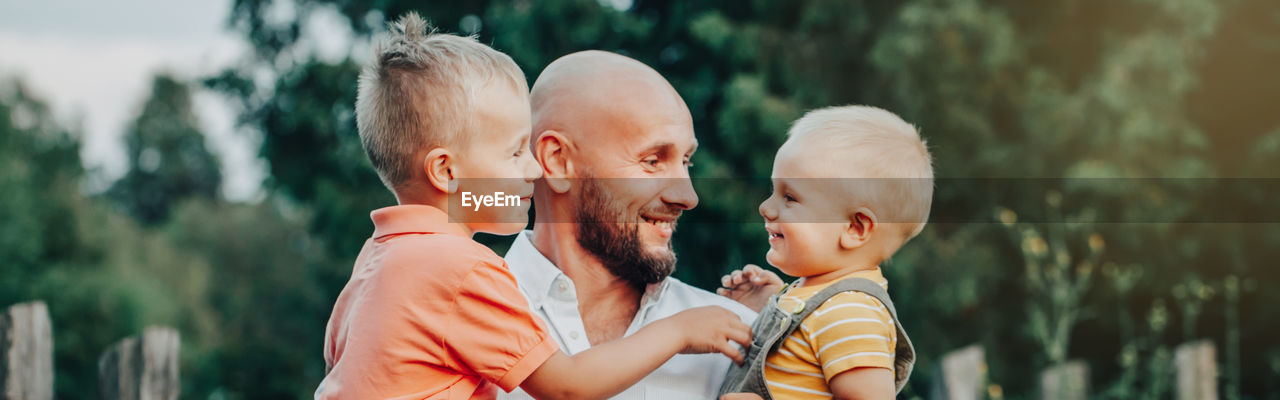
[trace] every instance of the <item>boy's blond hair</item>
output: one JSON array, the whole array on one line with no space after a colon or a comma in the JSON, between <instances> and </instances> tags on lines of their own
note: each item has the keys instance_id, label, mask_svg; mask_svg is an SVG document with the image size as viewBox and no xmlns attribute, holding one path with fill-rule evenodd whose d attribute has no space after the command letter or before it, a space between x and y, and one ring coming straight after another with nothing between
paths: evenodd
<instances>
[{"instance_id":1,"label":"boy's blond hair","mask_svg":"<svg viewBox=\"0 0 1280 400\"><path fill-rule=\"evenodd\" d=\"M933 174L931 158L925 142L914 127L895 114L879 108L867 106L842 106L824 108L810 111L794 123L788 133L789 141L799 141L816 145L808 148L827 153L825 159L836 169L830 172L831 177L861 179L849 184L865 189L858 192L882 222L906 224L904 242L921 232L929 215L933 190Z\"/></svg>"},{"instance_id":2,"label":"boy's blond hair","mask_svg":"<svg viewBox=\"0 0 1280 400\"><path fill-rule=\"evenodd\" d=\"M477 92L491 82L505 82L519 93L527 95L528 87L523 73L510 57L478 42L474 36L459 36L436 32L418 14L410 12L389 26L390 35L375 46L373 59L361 72L355 110L358 132L367 155L383 183L394 191L409 181L419 166L414 156L420 149L454 145L466 146L465 135L473 109Z\"/></svg>"}]
</instances>

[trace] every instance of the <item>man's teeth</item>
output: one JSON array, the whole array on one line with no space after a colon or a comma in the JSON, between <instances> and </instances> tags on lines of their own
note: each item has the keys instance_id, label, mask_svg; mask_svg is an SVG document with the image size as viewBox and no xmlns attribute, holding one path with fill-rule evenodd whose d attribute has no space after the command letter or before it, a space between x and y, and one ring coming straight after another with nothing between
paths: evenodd
<instances>
[{"instance_id":1,"label":"man's teeth","mask_svg":"<svg viewBox=\"0 0 1280 400\"><path fill-rule=\"evenodd\" d=\"M667 229L672 229L672 223L668 221L657 220L645 218L645 222L646 221L660 228Z\"/></svg>"}]
</instances>

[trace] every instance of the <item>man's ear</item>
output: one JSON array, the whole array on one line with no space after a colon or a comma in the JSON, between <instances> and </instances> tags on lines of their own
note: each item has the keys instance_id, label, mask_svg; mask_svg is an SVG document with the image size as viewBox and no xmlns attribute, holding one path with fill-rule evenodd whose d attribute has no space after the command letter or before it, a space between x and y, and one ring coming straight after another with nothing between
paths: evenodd
<instances>
[{"instance_id":1,"label":"man's ear","mask_svg":"<svg viewBox=\"0 0 1280 400\"><path fill-rule=\"evenodd\" d=\"M431 186L440 191L446 193L453 193L456 189L456 183L454 175L453 166L454 157L450 151L441 147L434 148L424 157L423 166L427 179Z\"/></svg>"},{"instance_id":2,"label":"man's ear","mask_svg":"<svg viewBox=\"0 0 1280 400\"><path fill-rule=\"evenodd\" d=\"M543 178L552 191L562 194L568 192L571 186L570 178L572 174L573 165L568 156L569 144L567 139L562 133L552 130L547 130L538 134L533 144L533 152L543 171Z\"/></svg>"},{"instance_id":3,"label":"man's ear","mask_svg":"<svg viewBox=\"0 0 1280 400\"><path fill-rule=\"evenodd\" d=\"M847 250L855 249L864 245L870 241L878 226L877 218L873 212L865 207L861 207L853 211L850 215L849 220L842 232L839 243L841 248Z\"/></svg>"}]
</instances>

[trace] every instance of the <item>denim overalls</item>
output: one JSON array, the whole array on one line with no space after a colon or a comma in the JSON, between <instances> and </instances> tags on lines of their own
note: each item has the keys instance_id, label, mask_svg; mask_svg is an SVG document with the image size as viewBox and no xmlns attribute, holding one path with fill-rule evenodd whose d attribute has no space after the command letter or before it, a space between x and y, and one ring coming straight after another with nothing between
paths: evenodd
<instances>
[{"instance_id":1,"label":"denim overalls","mask_svg":"<svg viewBox=\"0 0 1280 400\"><path fill-rule=\"evenodd\" d=\"M772 400L764 379L765 358L779 347L781 342L798 328L803 320L827 300L839 293L855 291L865 293L879 300L888 310L894 322L897 338L895 365L895 385L897 392L901 391L910 375L915 361L915 354L909 338L899 322L894 306L885 290L874 281L862 278L849 278L837 282L819 292L805 302L803 309L793 310L781 310L778 304L780 294L774 295L752 325L752 342L742 365L732 365L719 392L721 396L727 393L747 392L756 393L766 400Z\"/></svg>"}]
</instances>

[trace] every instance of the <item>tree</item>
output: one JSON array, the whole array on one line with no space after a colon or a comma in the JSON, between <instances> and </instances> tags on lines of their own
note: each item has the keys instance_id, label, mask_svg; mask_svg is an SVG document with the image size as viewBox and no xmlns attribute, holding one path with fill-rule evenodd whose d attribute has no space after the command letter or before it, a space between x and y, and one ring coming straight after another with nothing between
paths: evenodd
<instances>
[{"instance_id":1,"label":"tree","mask_svg":"<svg viewBox=\"0 0 1280 400\"><path fill-rule=\"evenodd\" d=\"M989 344L990 378L1014 397L1031 391L1035 367L1068 357L1089 359L1110 397L1161 392L1167 384L1121 371L1158 376L1162 351L1183 339L1162 334L1168 318L1217 339L1226 336L1212 310L1239 309L1236 346L1276 349L1259 328L1274 312L1255 306L1278 301L1275 294L1242 291L1235 303L1211 298L1200 313L1168 315L1175 285L1185 282L1228 282L1230 277L1251 276L1274 283L1276 273L1259 267L1275 257L1279 234L1269 226L1197 226L1203 215L1255 215L1269 207L1266 183L1226 198L1217 177L1271 177L1277 169L1276 113L1258 112L1280 95L1280 86L1265 73L1278 67L1274 1L1140 0L1095 3L958 0L741 2L639 0L619 7L590 0L440 2L298 0L301 16L314 7L336 7L362 41L382 30L381 23L415 9L445 31L471 33L514 58L532 81L547 63L574 50L601 49L627 54L654 67L672 82L690 107L701 146L692 169L702 202L685 217L675 241L681 258L677 276L703 288L713 288L722 272L746 262L763 263L765 243L754 208L765 192L773 155L791 121L810 108L855 103L883 106L919 126L934 152L939 179L932 225L886 265L899 307L920 351L922 372L944 352L975 341ZM336 259L350 259L371 228L366 212L391 201L360 153L351 114L357 65L350 60L330 64L307 56L297 42L304 16L280 23L264 18L274 0L237 0L231 22L257 50L254 59L205 82L241 101L243 123L264 133L262 155L272 163L272 186L299 208L310 210L310 229ZM1027 285L1025 249L997 224L996 211L1008 208L1033 232L1050 232L1077 220L1092 230L1068 238L1053 249L1099 269L1091 285L1081 286L1078 319L1047 353L1027 321L1039 292ZM1230 378L1238 393L1261 393L1266 373L1242 370ZM334 296L347 273L335 266L322 286ZM1260 366L1267 352L1258 350L1224 362ZM273 84L259 89L250 77L262 69L277 71ZM1050 190L1062 194L1062 203L1044 207ZM917 375L911 390L927 387L930 377ZM1094 243L1106 243L1106 252L1095 254ZM1132 271L1160 271L1135 279Z\"/></svg>"},{"instance_id":2,"label":"tree","mask_svg":"<svg viewBox=\"0 0 1280 400\"><path fill-rule=\"evenodd\" d=\"M109 196L126 211L146 224L155 224L167 218L175 203L191 197L212 199L218 197L222 177L217 159L205 146L205 139L194 113L190 86L169 75L161 74L154 77L149 98L144 103L139 115L128 128L125 139L129 164L128 172L109 189Z\"/></svg>"},{"instance_id":3,"label":"tree","mask_svg":"<svg viewBox=\"0 0 1280 400\"><path fill-rule=\"evenodd\" d=\"M200 304L209 269L200 257L174 247L158 235L145 232L131 219L112 210L103 199L82 194L83 169L79 156L79 135L61 126L44 103L30 96L20 81L12 80L0 85L0 193L0 280L0 308L27 300L46 300L54 327L55 386L58 398L88 398L96 396L97 358L109 344L140 331L146 324L163 323L178 326L193 334L208 309Z\"/></svg>"},{"instance_id":4,"label":"tree","mask_svg":"<svg viewBox=\"0 0 1280 400\"><path fill-rule=\"evenodd\" d=\"M75 233L75 221L71 217L80 180L84 173L79 160L80 145L77 134L56 123L47 105L32 96L19 79L5 79L0 85L0 194L0 222L0 277L0 304L10 304L34 298L29 284L54 264L69 262L78 244Z\"/></svg>"}]
</instances>

